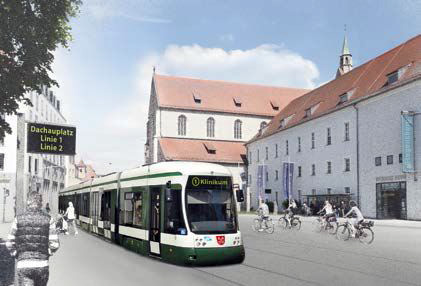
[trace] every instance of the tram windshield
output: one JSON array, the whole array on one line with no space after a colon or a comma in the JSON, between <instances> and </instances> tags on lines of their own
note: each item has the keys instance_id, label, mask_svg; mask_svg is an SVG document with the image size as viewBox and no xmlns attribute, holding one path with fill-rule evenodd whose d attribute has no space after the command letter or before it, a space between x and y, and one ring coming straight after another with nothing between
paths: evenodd
<instances>
[{"instance_id":1,"label":"tram windshield","mask_svg":"<svg viewBox=\"0 0 421 286\"><path fill-rule=\"evenodd\" d=\"M190 228L193 233L202 234L233 233L237 232L237 221L235 209L235 200L233 196L231 181L230 177L191 176L186 189L186 197L187 215Z\"/></svg>"}]
</instances>

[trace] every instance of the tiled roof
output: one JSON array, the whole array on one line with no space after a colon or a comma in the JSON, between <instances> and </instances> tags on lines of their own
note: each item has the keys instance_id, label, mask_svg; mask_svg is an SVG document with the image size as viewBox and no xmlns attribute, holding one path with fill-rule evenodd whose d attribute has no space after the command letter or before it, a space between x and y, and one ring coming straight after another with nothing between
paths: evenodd
<instances>
[{"instance_id":1,"label":"tiled roof","mask_svg":"<svg viewBox=\"0 0 421 286\"><path fill-rule=\"evenodd\" d=\"M178 161L182 160L191 161L214 162L223 163L243 163L242 156L245 156L246 150L242 142L238 142L203 140L172 138L159 138L159 144L165 160L172 161L170 160Z\"/></svg>"},{"instance_id":2,"label":"tiled roof","mask_svg":"<svg viewBox=\"0 0 421 286\"><path fill-rule=\"evenodd\" d=\"M318 117L348 105L359 99L372 95L379 91L391 88L403 81L412 78L421 72L421 34L367 62L347 73L321 86L294 100L276 115L262 133L257 135L247 143L269 136L283 129L289 128L296 125ZM387 76L397 70L401 70L401 75L398 81L389 85ZM348 92L348 101L339 105L340 96ZM305 111L310 108L314 110L309 117L305 117ZM287 123L280 128L281 119L290 118Z\"/></svg>"},{"instance_id":3,"label":"tiled roof","mask_svg":"<svg viewBox=\"0 0 421 286\"><path fill-rule=\"evenodd\" d=\"M292 100L309 91L306 89L300 89L235 83L222 81L206 80L169 76L154 74L153 80L157 96L158 106L194 110L202 110L266 116L274 116Z\"/></svg>"}]
</instances>

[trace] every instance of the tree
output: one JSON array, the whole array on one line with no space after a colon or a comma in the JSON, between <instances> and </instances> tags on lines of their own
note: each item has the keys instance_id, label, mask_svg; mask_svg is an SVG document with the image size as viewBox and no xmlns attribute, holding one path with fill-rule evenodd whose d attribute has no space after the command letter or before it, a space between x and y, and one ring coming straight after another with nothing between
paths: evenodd
<instances>
[{"instance_id":1,"label":"tree","mask_svg":"<svg viewBox=\"0 0 421 286\"><path fill-rule=\"evenodd\" d=\"M56 81L49 76L54 58L53 52L60 46L67 48L71 38L69 21L71 17L75 17L79 11L81 0L0 0L0 115L10 115L16 114L20 103L33 106L29 99L25 96L32 91L40 93L43 86L50 87L59 85ZM11 134L11 129L8 123L0 116L0 139L4 138L6 133Z\"/></svg>"}]
</instances>

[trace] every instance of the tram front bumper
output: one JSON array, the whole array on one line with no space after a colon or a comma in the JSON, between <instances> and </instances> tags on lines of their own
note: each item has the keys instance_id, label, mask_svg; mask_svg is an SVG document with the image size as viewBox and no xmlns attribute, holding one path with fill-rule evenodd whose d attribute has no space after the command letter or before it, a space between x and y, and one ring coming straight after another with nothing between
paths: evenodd
<instances>
[{"instance_id":1,"label":"tram front bumper","mask_svg":"<svg viewBox=\"0 0 421 286\"><path fill-rule=\"evenodd\" d=\"M214 265L227 264L240 263L244 261L245 257L245 253L244 246L240 244L240 246L227 247L209 248L195 248L195 255L190 255L188 259L190 264L197 265Z\"/></svg>"}]
</instances>

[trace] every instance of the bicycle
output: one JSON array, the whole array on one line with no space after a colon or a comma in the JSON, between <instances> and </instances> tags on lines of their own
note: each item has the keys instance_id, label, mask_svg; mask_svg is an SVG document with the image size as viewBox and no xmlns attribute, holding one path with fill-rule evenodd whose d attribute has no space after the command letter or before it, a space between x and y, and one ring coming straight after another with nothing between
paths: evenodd
<instances>
[{"instance_id":1,"label":"bicycle","mask_svg":"<svg viewBox=\"0 0 421 286\"><path fill-rule=\"evenodd\" d=\"M265 231L270 234L272 234L274 231L274 223L273 223L271 218L267 217L267 219L261 216L259 217L254 219L253 226L252 224L252 229L257 232L265 230L263 231Z\"/></svg>"},{"instance_id":2,"label":"bicycle","mask_svg":"<svg viewBox=\"0 0 421 286\"><path fill-rule=\"evenodd\" d=\"M355 227L355 236L356 240L358 238L360 242L366 244L370 244L373 242L374 238L374 233L372 229L371 229L374 225L374 221L364 221L360 223ZM339 225L337 231L337 236L336 234L337 239L345 241L349 240L354 231L353 230L354 228L348 218L343 224Z\"/></svg>"},{"instance_id":3,"label":"bicycle","mask_svg":"<svg viewBox=\"0 0 421 286\"><path fill-rule=\"evenodd\" d=\"M278 220L278 224L281 228L285 229L289 228L288 229L298 230L297 231L301 229L301 220L293 214L291 218L289 220L287 217L288 213L284 211L284 215Z\"/></svg>"},{"instance_id":4,"label":"bicycle","mask_svg":"<svg viewBox=\"0 0 421 286\"><path fill-rule=\"evenodd\" d=\"M338 226L338 223L336 217L329 217L327 220L323 217L325 216L320 216L312 223L314 231L319 233L323 231L323 230L328 232L328 233L332 235L336 234Z\"/></svg>"}]
</instances>

